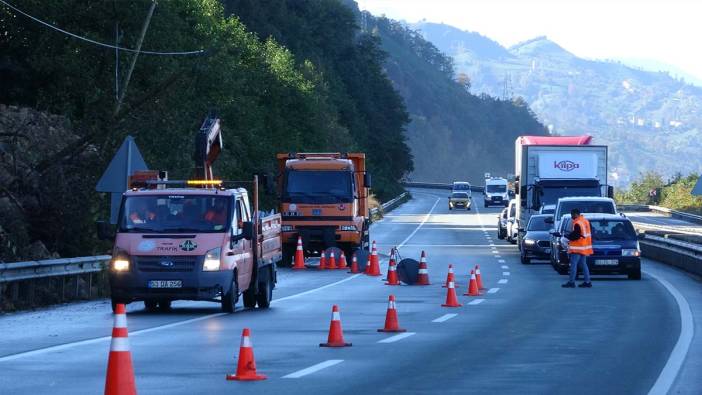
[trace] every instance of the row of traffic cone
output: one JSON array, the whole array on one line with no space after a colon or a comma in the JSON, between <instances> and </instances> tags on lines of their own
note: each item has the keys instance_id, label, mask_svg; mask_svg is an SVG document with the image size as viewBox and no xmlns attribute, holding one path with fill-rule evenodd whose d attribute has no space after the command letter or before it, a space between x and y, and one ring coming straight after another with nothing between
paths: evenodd
<instances>
[{"instance_id":1,"label":"row of traffic cone","mask_svg":"<svg viewBox=\"0 0 702 395\"><path fill-rule=\"evenodd\" d=\"M449 265L449 271L446 282L447 294L445 303L441 306L448 307L461 307L462 305L458 301L457 295L455 289L455 280L452 265ZM475 265L475 269L471 270L468 289L464 296L481 296L480 290L484 289L482 282L479 265Z\"/></svg>"},{"instance_id":2,"label":"row of traffic cone","mask_svg":"<svg viewBox=\"0 0 702 395\"><path fill-rule=\"evenodd\" d=\"M328 262L324 251L321 253L319 269L321 270L330 269L347 269L347 262L346 257L343 251L341 252L339 261L337 265L334 251L331 251ZM297 270L306 269L302 239L298 237L297 245L292 269ZM354 260L355 262L355 255Z\"/></svg>"}]
</instances>

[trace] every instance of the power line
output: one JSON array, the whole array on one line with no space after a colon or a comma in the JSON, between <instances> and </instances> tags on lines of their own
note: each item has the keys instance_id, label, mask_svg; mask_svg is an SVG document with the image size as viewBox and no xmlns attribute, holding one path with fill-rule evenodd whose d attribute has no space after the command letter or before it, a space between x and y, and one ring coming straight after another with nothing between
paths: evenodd
<instances>
[{"instance_id":1,"label":"power line","mask_svg":"<svg viewBox=\"0 0 702 395\"><path fill-rule=\"evenodd\" d=\"M186 51L180 52L169 52L147 51L142 50L140 51L134 49L121 47L100 42L63 30L49 23L43 21L21 10L4 0L0 0L0 2L9 8L45 26L80 40L104 47L128 52L145 54L150 55L175 56L186 55L194 55L203 54L205 50Z\"/></svg>"}]
</instances>

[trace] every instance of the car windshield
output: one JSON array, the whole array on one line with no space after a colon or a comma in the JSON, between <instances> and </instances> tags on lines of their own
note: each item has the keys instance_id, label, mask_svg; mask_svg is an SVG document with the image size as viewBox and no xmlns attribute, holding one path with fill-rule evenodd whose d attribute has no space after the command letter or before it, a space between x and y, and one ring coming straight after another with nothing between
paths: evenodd
<instances>
[{"instance_id":1,"label":"car windshield","mask_svg":"<svg viewBox=\"0 0 702 395\"><path fill-rule=\"evenodd\" d=\"M635 240L637 237L636 232L631 222L627 220L590 220L591 230L593 240Z\"/></svg>"},{"instance_id":2,"label":"car windshield","mask_svg":"<svg viewBox=\"0 0 702 395\"><path fill-rule=\"evenodd\" d=\"M210 233L227 231L229 222L231 197L221 196L181 195L152 195L150 196L128 196L124 200L119 224L121 232L151 233L155 232L182 233Z\"/></svg>"},{"instance_id":3,"label":"car windshield","mask_svg":"<svg viewBox=\"0 0 702 395\"><path fill-rule=\"evenodd\" d=\"M453 198L462 199L466 199L470 196L467 193L463 192L453 192L451 196Z\"/></svg>"},{"instance_id":4,"label":"car windshield","mask_svg":"<svg viewBox=\"0 0 702 395\"><path fill-rule=\"evenodd\" d=\"M454 183L453 186L453 190L463 191L464 190L470 190L470 184L466 183Z\"/></svg>"},{"instance_id":5,"label":"car windshield","mask_svg":"<svg viewBox=\"0 0 702 395\"><path fill-rule=\"evenodd\" d=\"M612 201L588 201L585 200L581 201L562 201L559 207L559 212L557 217L570 213L572 209L578 209L582 213L592 213L611 214L615 214L616 212L614 205Z\"/></svg>"},{"instance_id":6,"label":"car windshield","mask_svg":"<svg viewBox=\"0 0 702 395\"><path fill-rule=\"evenodd\" d=\"M490 185L487 185L485 190L489 193L502 193L506 192L507 188L506 185L502 184L494 184Z\"/></svg>"},{"instance_id":7,"label":"car windshield","mask_svg":"<svg viewBox=\"0 0 702 395\"><path fill-rule=\"evenodd\" d=\"M347 170L333 171L325 171L307 170L303 171L289 170L286 175L285 190L283 200L287 202L302 203L330 204L333 203L351 203L354 197L353 190L353 172Z\"/></svg>"},{"instance_id":8,"label":"car windshield","mask_svg":"<svg viewBox=\"0 0 702 395\"><path fill-rule=\"evenodd\" d=\"M550 229L551 225L545 222L548 217L544 216L532 216L529 221L527 229L529 231L546 231Z\"/></svg>"}]
</instances>

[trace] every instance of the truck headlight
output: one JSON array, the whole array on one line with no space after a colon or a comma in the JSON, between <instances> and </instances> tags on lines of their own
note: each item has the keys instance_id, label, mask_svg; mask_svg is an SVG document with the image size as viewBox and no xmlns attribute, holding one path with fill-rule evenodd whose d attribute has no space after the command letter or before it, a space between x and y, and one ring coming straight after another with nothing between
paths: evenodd
<instances>
[{"instance_id":1,"label":"truck headlight","mask_svg":"<svg viewBox=\"0 0 702 395\"><path fill-rule=\"evenodd\" d=\"M535 240L529 239L525 239L524 241L525 245L529 245L530 246L535 244Z\"/></svg>"},{"instance_id":2,"label":"truck headlight","mask_svg":"<svg viewBox=\"0 0 702 395\"><path fill-rule=\"evenodd\" d=\"M294 230L294 226L290 225L282 225L281 227L281 231L285 232L289 232Z\"/></svg>"},{"instance_id":3,"label":"truck headlight","mask_svg":"<svg viewBox=\"0 0 702 395\"><path fill-rule=\"evenodd\" d=\"M357 231L357 227L354 225L341 225L340 228L340 230L345 231Z\"/></svg>"},{"instance_id":4,"label":"truck headlight","mask_svg":"<svg viewBox=\"0 0 702 395\"><path fill-rule=\"evenodd\" d=\"M116 258L112 260L112 269L115 271L120 272L124 272L129 270L129 260L125 258L119 257L121 258Z\"/></svg>"},{"instance_id":5,"label":"truck headlight","mask_svg":"<svg viewBox=\"0 0 702 395\"><path fill-rule=\"evenodd\" d=\"M637 249L622 249L622 256L627 257L639 257L640 255L640 251Z\"/></svg>"},{"instance_id":6,"label":"truck headlight","mask_svg":"<svg viewBox=\"0 0 702 395\"><path fill-rule=\"evenodd\" d=\"M207 251L203 265L203 271L215 271L220 269L220 263L221 249L220 247Z\"/></svg>"}]
</instances>

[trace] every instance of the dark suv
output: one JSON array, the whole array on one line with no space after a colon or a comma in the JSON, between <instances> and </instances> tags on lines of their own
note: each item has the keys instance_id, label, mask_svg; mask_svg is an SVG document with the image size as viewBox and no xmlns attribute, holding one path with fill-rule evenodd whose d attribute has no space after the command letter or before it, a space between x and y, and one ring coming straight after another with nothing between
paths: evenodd
<instances>
[{"instance_id":1,"label":"dark suv","mask_svg":"<svg viewBox=\"0 0 702 395\"><path fill-rule=\"evenodd\" d=\"M637 234L631 222L628 218L615 214L583 214L590 221L593 244L593 254L587 258L587 264L592 274L627 274L629 279L641 279L640 256L640 251ZM552 244L551 263L559 273L564 274L569 271L569 263L567 253L567 240L562 236L568 233L572 228L570 216L565 214L562 219L559 229L552 233Z\"/></svg>"}]
</instances>

